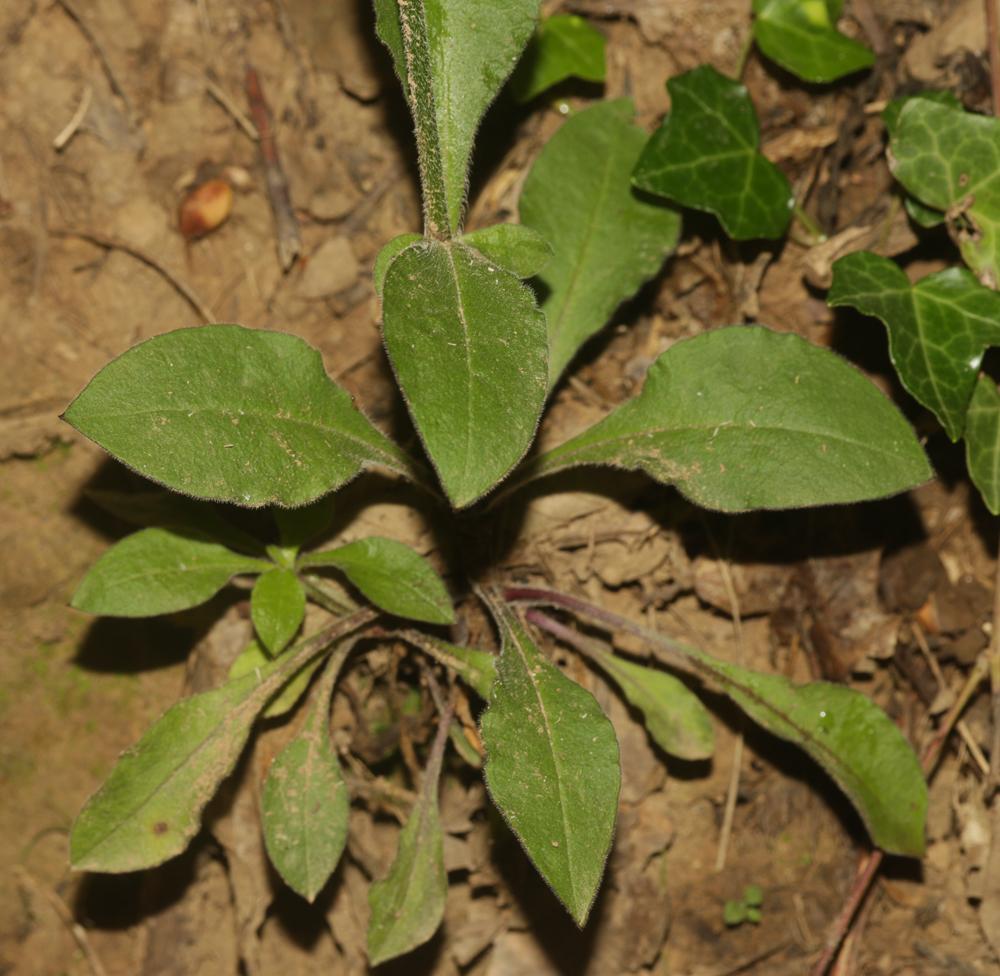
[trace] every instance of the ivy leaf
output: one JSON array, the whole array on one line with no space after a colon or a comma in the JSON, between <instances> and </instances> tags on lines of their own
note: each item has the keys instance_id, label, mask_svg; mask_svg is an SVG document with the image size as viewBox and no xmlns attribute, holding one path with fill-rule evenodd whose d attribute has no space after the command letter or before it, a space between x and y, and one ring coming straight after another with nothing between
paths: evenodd
<instances>
[{"instance_id":1,"label":"ivy leaf","mask_svg":"<svg viewBox=\"0 0 1000 976\"><path fill-rule=\"evenodd\" d=\"M366 598L382 609L397 616L433 624L449 624L454 622L454 613L450 597L442 581L426 560L407 546L392 539L372 536L335 549L305 554L299 560L300 567L333 567L339 569Z\"/></svg>"},{"instance_id":2,"label":"ivy leaf","mask_svg":"<svg viewBox=\"0 0 1000 976\"><path fill-rule=\"evenodd\" d=\"M832 82L844 76L872 66L875 60L873 52L863 45L837 31L834 23L840 14L841 0L753 0L753 38L765 56L803 80L815 83Z\"/></svg>"},{"instance_id":3,"label":"ivy leaf","mask_svg":"<svg viewBox=\"0 0 1000 976\"><path fill-rule=\"evenodd\" d=\"M671 112L643 149L633 175L633 185L688 207L715 213L727 234L734 239L779 238L786 232L795 202L787 179L779 169L759 152L759 125L747 88L705 64L666 82L671 98Z\"/></svg>"},{"instance_id":4,"label":"ivy leaf","mask_svg":"<svg viewBox=\"0 0 1000 976\"><path fill-rule=\"evenodd\" d=\"M966 418L965 440L968 470L972 479L990 512L995 515L1000 514L1000 394L994 381L985 375L979 375Z\"/></svg>"},{"instance_id":5,"label":"ivy leaf","mask_svg":"<svg viewBox=\"0 0 1000 976\"><path fill-rule=\"evenodd\" d=\"M266 561L234 553L217 543L159 528L147 528L126 537L107 550L90 569L79 585L72 599L72 606L81 611L105 616L139 617L170 613L196 606L209 600L235 575L265 571L270 567Z\"/></svg>"},{"instance_id":6,"label":"ivy leaf","mask_svg":"<svg viewBox=\"0 0 1000 976\"><path fill-rule=\"evenodd\" d=\"M428 85L433 105L432 131L425 136L434 143L435 154L440 157L441 173L451 232L458 230L466 194L467 176L474 139L482 117L514 67L535 27L540 0L466 0L458 5L450 0L427 0L411 4L413 16L421 16L420 41L426 43L426 71L418 64L416 81L407 67L397 0L376 0L376 31L389 50L407 98L412 105L411 85Z\"/></svg>"},{"instance_id":7,"label":"ivy leaf","mask_svg":"<svg viewBox=\"0 0 1000 976\"><path fill-rule=\"evenodd\" d=\"M393 260L409 246L422 240L422 235L411 233L406 233L393 238L382 247L376 258L373 269L373 281L376 294L381 299L383 295L385 277Z\"/></svg>"},{"instance_id":8,"label":"ivy leaf","mask_svg":"<svg viewBox=\"0 0 1000 976\"><path fill-rule=\"evenodd\" d=\"M959 244L963 259L985 286L995 289L1000 285L1000 120L965 112L926 98L914 98L907 101L899 115L895 134L890 143L890 166L897 180L925 205L946 213L949 231Z\"/></svg>"},{"instance_id":9,"label":"ivy leaf","mask_svg":"<svg viewBox=\"0 0 1000 976\"><path fill-rule=\"evenodd\" d=\"M591 694L565 676L540 653L513 612L498 600L487 598L503 641L489 706L482 718L481 731L487 754L485 780L493 800L538 870L580 927L585 924L598 889L613 836L620 786L619 750L614 730Z\"/></svg>"},{"instance_id":10,"label":"ivy leaf","mask_svg":"<svg viewBox=\"0 0 1000 976\"><path fill-rule=\"evenodd\" d=\"M368 933L368 962L374 966L410 951L430 939L443 920L447 888L447 877L444 861L444 838L438 807L438 787L443 756L452 719L449 712L443 717L425 769L418 798L400 835L397 853L387 876L373 884L369 892L371 912Z\"/></svg>"},{"instance_id":11,"label":"ivy leaf","mask_svg":"<svg viewBox=\"0 0 1000 976\"><path fill-rule=\"evenodd\" d=\"M349 796L330 736L330 701L334 686L349 649L348 644L334 652L315 691L308 716L295 738L291 740L270 766L261 795L262 826L268 856L286 884L311 903L325 885L340 859L348 834Z\"/></svg>"},{"instance_id":12,"label":"ivy leaf","mask_svg":"<svg viewBox=\"0 0 1000 976\"><path fill-rule=\"evenodd\" d=\"M428 240L405 249L391 264L384 287L384 339L392 365L415 424L449 499L457 509L470 505L501 480L524 455L533 439L545 397L547 376L545 321L528 287L466 245Z\"/></svg>"},{"instance_id":13,"label":"ivy leaf","mask_svg":"<svg viewBox=\"0 0 1000 976\"><path fill-rule=\"evenodd\" d=\"M952 268L925 277L912 286L904 272L894 262L869 252L856 252L838 260L833 267L833 282L827 300L831 306L849 305L884 322L889 335L891 359L906 389L938 417L953 442L960 438L965 427L965 418L985 349L1000 344L1000 294L980 285L972 274L964 269Z\"/></svg>"},{"instance_id":14,"label":"ivy leaf","mask_svg":"<svg viewBox=\"0 0 1000 976\"><path fill-rule=\"evenodd\" d=\"M553 255L553 248L542 235L528 227L520 224L499 224L468 233L461 238L462 242L475 249L492 262L522 279L532 277L540 272L549 262Z\"/></svg>"},{"instance_id":15,"label":"ivy leaf","mask_svg":"<svg viewBox=\"0 0 1000 976\"><path fill-rule=\"evenodd\" d=\"M306 600L304 588L293 571L288 569L275 567L262 574L256 581L251 596L251 615L255 630L263 645L271 655L278 655L295 636L304 619Z\"/></svg>"},{"instance_id":16,"label":"ivy leaf","mask_svg":"<svg viewBox=\"0 0 1000 976\"><path fill-rule=\"evenodd\" d=\"M672 208L646 200L629 186L629 180L646 140L644 132L633 124L634 109L627 99L599 103L569 118L543 148L526 179L519 203L520 219L553 245L555 254L539 278L544 295L542 307L547 320L549 348L549 382L552 386L584 342L607 324L618 305L656 274L678 241L681 223L679 214Z\"/></svg>"},{"instance_id":17,"label":"ivy leaf","mask_svg":"<svg viewBox=\"0 0 1000 976\"><path fill-rule=\"evenodd\" d=\"M867 827L874 843L888 853L920 857L925 849L924 830L927 806L927 788L917 757L895 723L867 697L845 686L819 681L796 687L783 676L758 673L715 658L689 647L685 652L697 660L749 717L771 733L804 749L834 780L851 801Z\"/></svg>"},{"instance_id":18,"label":"ivy leaf","mask_svg":"<svg viewBox=\"0 0 1000 976\"><path fill-rule=\"evenodd\" d=\"M559 14L544 19L534 33L510 81L510 90L516 100L523 103L531 100L544 91L569 78L575 77L587 82L602 83L605 79L605 41L603 35L583 18L572 14Z\"/></svg>"},{"instance_id":19,"label":"ivy leaf","mask_svg":"<svg viewBox=\"0 0 1000 976\"><path fill-rule=\"evenodd\" d=\"M316 670L322 662L322 658L317 658L293 673L273 695L260 713L262 718L276 718L287 714L297 703L307 688ZM272 663L272 658L257 639L253 639L231 664L227 677L230 682L251 673L260 672Z\"/></svg>"},{"instance_id":20,"label":"ivy leaf","mask_svg":"<svg viewBox=\"0 0 1000 976\"><path fill-rule=\"evenodd\" d=\"M665 671L636 664L608 652L594 648L588 653L595 663L615 680L625 697L643 716L645 726L651 738L668 754L687 760L703 760L711 757L714 751L714 728L709 714L696 695L690 691L682 681Z\"/></svg>"},{"instance_id":21,"label":"ivy leaf","mask_svg":"<svg viewBox=\"0 0 1000 976\"><path fill-rule=\"evenodd\" d=\"M932 472L914 434L895 406L857 370L828 350L815 347L793 334L778 334L764 328L736 326L712 331L674 344L651 365L642 393L578 436L540 457L524 477L523 481L586 463L642 470L661 483L674 484L686 497L706 508L732 512L854 502L901 492L927 480Z\"/></svg>"},{"instance_id":22,"label":"ivy leaf","mask_svg":"<svg viewBox=\"0 0 1000 976\"><path fill-rule=\"evenodd\" d=\"M212 325L174 331L140 343L105 366L66 410L64 419L115 457L147 477L181 493L253 507L268 504L299 506L339 487L368 467L381 466L412 479L412 461L353 407L350 396L326 376L319 353L297 337L283 333L252 330L233 325Z\"/></svg>"}]
</instances>

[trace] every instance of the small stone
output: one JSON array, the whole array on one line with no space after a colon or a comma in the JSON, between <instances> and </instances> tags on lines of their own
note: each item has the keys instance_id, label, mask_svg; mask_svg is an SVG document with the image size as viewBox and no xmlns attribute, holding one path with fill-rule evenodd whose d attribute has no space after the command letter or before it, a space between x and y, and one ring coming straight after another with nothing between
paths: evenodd
<instances>
[{"instance_id":1,"label":"small stone","mask_svg":"<svg viewBox=\"0 0 1000 976\"><path fill-rule=\"evenodd\" d=\"M338 220L348 215L353 209L357 202L356 196L341 189L327 188L314 194L309 201L308 209L311 215L318 220Z\"/></svg>"},{"instance_id":2,"label":"small stone","mask_svg":"<svg viewBox=\"0 0 1000 976\"><path fill-rule=\"evenodd\" d=\"M343 237L336 237L325 241L309 259L298 283L297 292L300 297L307 299L319 299L339 293L354 284L358 276L359 264L348 240Z\"/></svg>"}]
</instances>

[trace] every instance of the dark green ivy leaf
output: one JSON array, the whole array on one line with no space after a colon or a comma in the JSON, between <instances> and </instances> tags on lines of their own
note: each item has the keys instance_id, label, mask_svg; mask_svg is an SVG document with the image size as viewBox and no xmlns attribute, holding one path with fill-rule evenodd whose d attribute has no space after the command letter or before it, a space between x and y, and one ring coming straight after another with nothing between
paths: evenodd
<instances>
[{"instance_id":1,"label":"dark green ivy leaf","mask_svg":"<svg viewBox=\"0 0 1000 976\"><path fill-rule=\"evenodd\" d=\"M527 102L551 87L571 77L600 84L605 78L605 43L603 35L583 18L572 14L557 14L541 21L530 41L510 81L510 90L518 102Z\"/></svg>"}]
</instances>

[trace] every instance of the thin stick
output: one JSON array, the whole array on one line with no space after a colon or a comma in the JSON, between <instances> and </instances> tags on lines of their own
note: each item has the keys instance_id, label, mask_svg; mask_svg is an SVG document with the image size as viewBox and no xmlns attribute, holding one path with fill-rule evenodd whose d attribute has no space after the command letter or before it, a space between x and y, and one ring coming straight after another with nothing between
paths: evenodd
<instances>
[{"instance_id":1,"label":"thin stick","mask_svg":"<svg viewBox=\"0 0 1000 976\"><path fill-rule=\"evenodd\" d=\"M85 87L78 106L72 117L66 125L53 140L53 148L60 153L69 143L78 130L90 106L93 94L93 88L88 83Z\"/></svg>"},{"instance_id":2,"label":"thin stick","mask_svg":"<svg viewBox=\"0 0 1000 976\"><path fill-rule=\"evenodd\" d=\"M152 268L174 288L202 318L206 323L217 321L217 317L210 307L205 304L191 288L178 278L154 257L137 247L119 238L84 229L70 228L55 228L50 230L51 234L56 237L81 239L110 250L119 250Z\"/></svg>"},{"instance_id":3,"label":"thin stick","mask_svg":"<svg viewBox=\"0 0 1000 976\"><path fill-rule=\"evenodd\" d=\"M252 141L259 142L260 136L252 121L238 108L225 91L210 77L206 77L205 85L207 94L217 102L230 116L237 125Z\"/></svg>"},{"instance_id":4,"label":"thin stick","mask_svg":"<svg viewBox=\"0 0 1000 976\"><path fill-rule=\"evenodd\" d=\"M987 41L989 52L990 75L993 111L994 115L1000 114L1000 24L998 20L997 0L985 0L985 9L987 29Z\"/></svg>"}]
</instances>

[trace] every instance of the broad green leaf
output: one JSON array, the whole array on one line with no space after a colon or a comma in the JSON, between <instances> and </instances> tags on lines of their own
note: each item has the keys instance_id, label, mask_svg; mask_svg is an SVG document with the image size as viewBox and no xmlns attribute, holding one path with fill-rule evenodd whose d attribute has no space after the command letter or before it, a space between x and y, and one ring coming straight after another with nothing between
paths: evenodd
<instances>
[{"instance_id":1,"label":"broad green leaf","mask_svg":"<svg viewBox=\"0 0 1000 976\"><path fill-rule=\"evenodd\" d=\"M647 200L629 186L629 179L646 141L645 133L633 124L633 106L627 99L599 103L569 118L541 151L526 179L519 203L520 219L552 244L555 254L539 278L545 295L541 307L546 316L549 340L549 381L552 386L583 343L607 324L618 305L656 274L678 241L681 223L679 212L667 206Z\"/></svg>"},{"instance_id":2,"label":"broad green leaf","mask_svg":"<svg viewBox=\"0 0 1000 976\"><path fill-rule=\"evenodd\" d=\"M605 80L605 37L583 18L572 14L557 14L541 21L530 41L511 79L510 90L517 102L526 102L559 83L573 76L584 81L599 83Z\"/></svg>"},{"instance_id":3,"label":"broad green leaf","mask_svg":"<svg viewBox=\"0 0 1000 976\"><path fill-rule=\"evenodd\" d=\"M275 567L262 574L257 580L251 593L251 614L255 630L262 644L272 656L279 654L294 637L304 619L306 600L304 588L292 570Z\"/></svg>"},{"instance_id":4,"label":"broad green leaf","mask_svg":"<svg viewBox=\"0 0 1000 976\"><path fill-rule=\"evenodd\" d=\"M285 682L274 694L261 712L261 717L269 719L281 717L289 712L298 702L307 688L316 670L322 662L321 657L307 663L288 677ZM272 663L272 658L257 639L253 639L233 662L228 673L228 680L232 681L250 673L259 672Z\"/></svg>"},{"instance_id":5,"label":"broad green leaf","mask_svg":"<svg viewBox=\"0 0 1000 976\"><path fill-rule=\"evenodd\" d=\"M522 458L533 439L546 394L547 362L545 318L535 305L532 292L515 277L463 244L428 241L410 246L392 262L385 282L383 318L385 343L392 365L417 429L453 506L467 507L496 485Z\"/></svg>"},{"instance_id":6,"label":"broad green leaf","mask_svg":"<svg viewBox=\"0 0 1000 976\"><path fill-rule=\"evenodd\" d=\"M221 781L234 767L259 711L286 678L290 667L316 653L307 649L290 659L273 663L217 689L184 699L171 708L147 731L137 745L125 752L100 790L88 801L74 823L70 839L71 862L76 869L118 873L155 866L182 852L199 828L201 812Z\"/></svg>"},{"instance_id":7,"label":"broad green leaf","mask_svg":"<svg viewBox=\"0 0 1000 976\"><path fill-rule=\"evenodd\" d=\"M452 644L432 635L417 631L404 631L400 635L405 640L424 651L440 663L454 672L482 698L488 701L496 672L494 654L473 648Z\"/></svg>"},{"instance_id":8,"label":"broad green leaf","mask_svg":"<svg viewBox=\"0 0 1000 976\"><path fill-rule=\"evenodd\" d=\"M400 8L394 0L376 0L376 27L380 37L388 47L415 118L420 143L422 129L431 129L423 136L432 144L440 162L440 174L451 233L459 229L467 186L467 176L475 134L485 112L512 71L535 26L540 0L411 0ZM400 24L400 9L410 18L411 62L407 63L406 46ZM418 98L430 110L428 119L424 120Z\"/></svg>"},{"instance_id":9,"label":"broad green leaf","mask_svg":"<svg viewBox=\"0 0 1000 976\"><path fill-rule=\"evenodd\" d=\"M856 252L838 260L833 267L833 281L827 300L831 306L849 305L881 320L888 330L892 361L906 389L937 416L953 442L959 440L965 427L965 418L984 353L989 346L1000 345L1000 294L984 287L965 269L951 268L927 276L912 286L904 272L892 261L869 252Z\"/></svg>"},{"instance_id":10,"label":"broad green leaf","mask_svg":"<svg viewBox=\"0 0 1000 976\"><path fill-rule=\"evenodd\" d=\"M269 858L285 882L311 903L326 883L340 859L348 833L349 796L330 736L330 698L348 647L344 647L333 654L315 691L308 715L298 734L287 745L270 766L261 794L261 810L263 833Z\"/></svg>"},{"instance_id":11,"label":"broad green leaf","mask_svg":"<svg viewBox=\"0 0 1000 976\"><path fill-rule=\"evenodd\" d=\"M713 331L675 343L651 365L642 393L584 432L539 458L522 480L584 464L597 464L642 470L658 481L675 485L686 497L707 508L731 512L853 502L898 493L927 480L932 472L912 430L892 403L858 371L829 350L814 347L794 334L779 334L763 328L736 326Z\"/></svg>"},{"instance_id":12,"label":"broad green leaf","mask_svg":"<svg viewBox=\"0 0 1000 976\"><path fill-rule=\"evenodd\" d=\"M1000 394L994 381L987 376L981 375L975 388L966 418L965 436L967 464L972 479L990 512L995 515L1000 514Z\"/></svg>"},{"instance_id":13,"label":"broad green leaf","mask_svg":"<svg viewBox=\"0 0 1000 976\"><path fill-rule=\"evenodd\" d=\"M462 235L461 241L479 252L492 262L521 279L534 277L548 264L553 255L553 248L541 234L522 224L498 224Z\"/></svg>"},{"instance_id":14,"label":"broad green leaf","mask_svg":"<svg viewBox=\"0 0 1000 976\"><path fill-rule=\"evenodd\" d=\"M422 236L414 233L406 233L392 239L382 247L376 258L373 269L373 278L375 291L378 297L382 299L385 277L392 262L399 254L412 244L422 240Z\"/></svg>"},{"instance_id":15,"label":"broad green leaf","mask_svg":"<svg viewBox=\"0 0 1000 976\"><path fill-rule=\"evenodd\" d=\"M705 64L666 82L671 98L671 111L643 149L633 175L634 185L688 207L715 213L727 234L734 239L779 238L785 233L794 207L794 199L787 177L759 152L759 127L756 113L745 87Z\"/></svg>"},{"instance_id":16,"label":"broad green leaf","mask_svg":"<svg viewBox=\"0 0 1000 976\"><path fill-rule=\"evenodd\" d=\"M430 753L417 800L400 834L396 856L385 878L374 883L369 891L370 917L367 942L369 963L373 966L411 951L431 938L443 919L447 888L447 876L444 861L444 836L438 808L438 790L442 761L451 722L450 712L443 720Z\"/></svg>"},{"instance_id":17,"label":"broad green leaf","mask_svg":"<svg viewBox=\"0 0 1000 976\"><path fill-rule=\"evenodd\" d=\"M688 760L702 760L712 756L714 749L714 730L711 718L699 699L676 677L662 670L632 663L608 652L594 649L590 655L595 663L615 680L627 700L642 713L645 726L651 738L667 753Z\"/></svg>"},{"instance_id":18,"label":"broad green leaf","mask_svg":"<svg viewBox=\"0 0 1000 976\"><path fill-rule=\"evenodd\" d=\"M212 325L169 332L137 345L104 367L66 410L64 419L128 466L174 490L200 498L220 500L253 507L268 504L297 507L343 485L367 467L381 466L412 478L412 461L355 409L348 394L328 379L317 351L293 335L247 329L234 325Z\"/></svg>"},{"instance_id":19,"label":"broad green leaf","mask_svg":"<svg viewBox=\"0 0 1000 976\"><path fill-rule=\"evenodd\" d=\"M897 180L925 205L946 213L949 230L958 243L964 260L983 284L994 289L1000 286L1000 120L965 112L926 98L915 98L907 101L899 115L895 134L890 143L890 166Z\"/></svg>"},{"instance_id":20,"label":"broad green leaf","mask_svg":"<svg viewBox=\"0 0 1000 976\"><path fill-rule=\"evenodd\" d=\"M300 559L300 567L333 567L339 569L364 596L381 609L398 616L434 624L448 624L454 621L452 602L443 582L426 560L407 546L392 539L371 536L332 550L304 554Z\"/></svg>"},{"instance_id":21,"label":"broad green leaf","mask_svg":"<svg viewBox=\"0 0 1000 976\"><path fill-rule=\"evenodd\" d=\"M888 716L865 696L845 686L819 681L797 687L782 676L758 673L689 648L687 653L697 659L747 715L769 732L802 748L836 781L859 813L876 845L889 853L920 857L925 849L924 830L927 806L927 787L917 758L904 736Z\"/></svg>"},{"instance_id":22,"label":"broad green leaf","mask_svg":"<svg viewBox=\"0 0 1000 976\"><path fill-rule=\"evenodd\" d=\"M489 602L503 641L489 706L482 718L481 731L487 754L485 779L492 798L536 867L580 927L584 926L600 883L613 835L620 785L619 750L614 730L591 694L565 676L541 654L512 610L492 598Z\"/></svg>"},{"instance_id":23,"label":"broad green leaf","mask_svg":"<svg viewBox=\"0 0 1000 976\"><path fill-rule=\"evenodd\" d=\"M840 4L832 4L825 0L753 0L753 37L763 54L801 79L809 82L820 83L832 82L846 75L873 66L875 59L873 52L861 44L837 31L835 22L839 14Z\"/></svg>"},{"instance_id":24,"label":"broad green leaf","mask_svg":"<svg viewBox=\"0 0 1000 976\"><path fill-rule=\"evenodd\" d=\"M107 616L139 617L170 613L196 606L211 599L234 575L266 571L270 565L265 561L237 554L214 542L158 528L148 528L126 537L107 550L88 572L77 588L72 600L72 607L85 612Z\"/></svg>"}]
</instances>

